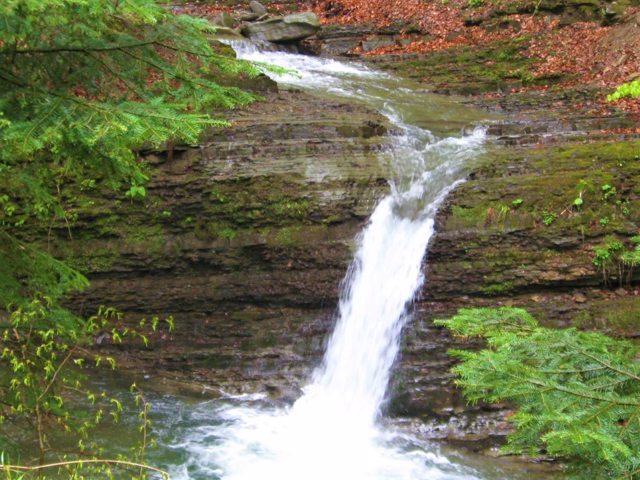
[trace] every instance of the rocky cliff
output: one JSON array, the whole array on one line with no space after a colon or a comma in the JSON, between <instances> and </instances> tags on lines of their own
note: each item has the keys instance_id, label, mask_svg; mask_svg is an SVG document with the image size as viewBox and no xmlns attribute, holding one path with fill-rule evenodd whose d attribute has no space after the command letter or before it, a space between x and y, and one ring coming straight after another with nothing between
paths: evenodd
<instances>
[{"instance_id":1,"label":"rocky cliff","mask_svg":"<svg viewBox=\"0 0 640 480\"><path fill-rule=\"evenodd\" d=\"M151 179L146 200L129 200L98 192L90 193L70 234L61 228L55 251L89 276L92 288L72 300L73 307L88 315L103 303L121 309L133 324L139 317L174 316L176 331L152 334L149 349L130 348L122 355L122 363L169 381L186 382L187 388L237 391L271 389L277 397L285 390L297 387L323 350L325 336L332 323L339 287L352 255L354 239L376 203L388 189L386 167L380 157L387 143L385 119L360 107L324 100L299 91L265 92L265 99L229 116L233 128L210 131L202 145L147 154ZM187 381L196 378L199 386Z\"/></svg>"},{"instance_id":2,"label":"rocky cliff","mask_svg":"<svg viewBox=\"0 0 640 480\"><path fill-rule=\"evenodd\" d=\"M117 306L133 321L143 316L175 316L176 331L152 333L149 348L120 347L121 363L150 376L153 385L216 396L223 391L268 391L277 399L292 399L312 367L318 362L331 327L340 284L353 252L354 240L377 201L387 190L387 171L381 156L390 134L383 118L362 108L295 91L275 92L270 86L263 101L231 114L232 129L211 131L199 147L179 146L168 152L147 152L151 176L148 199L132 201L97 192L79 209L71 240L61 229L56 253L70 260L91 278L92 288L72 301L75 308L88 314L101 304ZM427 418L431 426L430 436L475 439L502 433L505 426L496 411L467 407L453 387L446 350L457 341L431 325L432 318L451 314L460 306L522 305L549 324L601 328L616 334L638 335L635 271L619 262L619 252L634 248L632 237L638 233L640 145L628 131L634 120L619 114L601 116L586 109L570 109L568 105L590 94L573 90L465 100L495 112L507 112L506 118L490 126L488 151L478 160L467 182L454 191L437 218L438 231L425 264L427 281L407 330L390 397L390 411ZM441 80L442 90L471 94L497 87L484 77L453 82L444 77L443 56L386 57L376 61L381 67L418 79ZM613 238L622 245L605 265L596 263L597 252L608 249ZM476 63L474 55L458 61Z\"/></svg>"}]
</instances>

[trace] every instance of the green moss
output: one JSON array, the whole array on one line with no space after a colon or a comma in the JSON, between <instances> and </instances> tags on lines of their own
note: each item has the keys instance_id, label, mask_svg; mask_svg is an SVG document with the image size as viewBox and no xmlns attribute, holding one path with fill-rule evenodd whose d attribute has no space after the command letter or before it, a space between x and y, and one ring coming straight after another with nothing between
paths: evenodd
<instances>
[{"instance_id":1,"label":"green moss","mask_svg":"<svg viewBox=\"0 0 640 480\"><path fill-rule=\"evenodd\" d=\"M621 336L636 335L640 332L640 298L634 296L608 299L606 301L596 302L592 309L583 311L576 315L572 321L573 325L581 329L594 330L601 330Z\"/></svg>"},{"instance_id":2,"label":"green moss","mask_svg":"<svg viewBox=\"0 0 640 480\"><path fill-rule=\"evenodd\" d=\"M516 39L498 42L486 48L462 47L430 53L411 61L404 60L400 63L388 63L385 67L414 78L426 79L438 89L445 89L450 92L466 94L474 94L492 90L535 84L547 84L561 80L563 78L536 78L532 73L535 66L535 60L522 54L530 39L523 35Z\"/></svg>"},{"instance_id":3,"label":"green moss","mask_svg":"<svg viewBox=\"0 0 640 480\"><path fill-rule=\"evenodd\" d=\"M481 292L486 295L491 296L496 296L505 294L513 291L514 287L512 282L507 281L502 283L496 283L481 287Z\"/></svg>"},{"instance_id":4,"label":"green moss","mask_svg":"<svg viewBox=\"0 0 640 480\"><path fill-rule=\"evenodd\" d=\"M106 246L94 248L91 252L87 252L84 241L74 241L62 242L59 246L59 254L64 257L66 262L74 268L83 273L110 272L120 256L117 246L111 243Z\"/></svg>"},{"instance_id":5,"label":"green moss","mask_svg":"<svg viewBox=\"0 0 640 480\"><path fill-rule=\"evenodd\" d=\"M148 225L139 223L141 224L131 225L124 228L121 228L119 232L126 244L135 248L142 249L146 252L152 254L157 254L161 252L166 240L164 230L162 226L157 224L152 224Z\"/></svg>"},{"instance_id":6,"label":"green moss","mask_svg":"<svg viewBox=\"0 0 640 480\"><path fill-rule=\"evenodd\" d=\"M276 240L279 244L284 245L290 246L296 243L298 239L300 232L300 227L284 227L277 232L276 236Z\"/></svg>"},{"instance_id":7,"label":"green moss","mask_svg":"<svg viewBox=\"0 0 640 480\"><path fill-rule=\"evenodd\" d=\"M288 225L300 223L309 223L308 217L312 210L311 203L300 183L289 181L280 177L253 177L232 179L218 184L210 192L211 203L205 212L234 228L250 227L261 227L265 225Z\"/></svg>"},{"instance_id":8,"label":"green moss","mask_svg":"<svg viewBox=\"0 0 640 480\"><path fill-rule=\"evenodd\" d=\"M453 217L470 226L476 226L479 222L484 220L485 215L484 208L480 208L476 207L468 208L456 206L452 206L452 213Z\"/></svg>"},{"instance_id":9,"label":"green moss","mask_svg":"<svg viewBox=\"0 0 640 480\"><path fill-rule=\"evenodd\" d=\"M569 232L579 232L583 236L599 236L610 232L631 231L640 219L640 141L625 142L604 142L585 144L569 144L558 147L538 150L511 150L492 152L480 160L475 180L467 182L456 191L455 198L461 199L459 203L455 200L447 224L448 228L463 228L471 226L479 228L544 228L552 234L565 234ZM519 173L505 177L504 172L514 170ZM517 206L513 206L514 199L522 200ZM472 207L467 206L470 198L474 200Z\"/></svg>"},{"instance_id":10,"label":"green moss","mask_svg":"<svg viewBox=\"0 0 640 480\"><path fill-rule=\"evenodd\" d=\"M238 235L238 231L231 226L223 222L209 222L203 225L198 225L195 230L196 236L202 240L213 240L217 239L232 240Z\"/></svg>"}]
</instances>

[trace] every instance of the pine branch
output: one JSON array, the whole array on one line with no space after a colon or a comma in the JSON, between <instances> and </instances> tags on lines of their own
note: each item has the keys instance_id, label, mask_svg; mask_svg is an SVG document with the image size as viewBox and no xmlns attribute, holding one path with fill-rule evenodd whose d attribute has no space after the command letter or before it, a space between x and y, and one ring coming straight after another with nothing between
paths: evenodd
<instances>
[{"instance_id":1,"label":"pine branch","mask_svg":"<svg viewBox=\"0 0 640 480\"><path fill-rule=\"evenodd\" d=\"M576 397L602 402L609 402L621 406L625 406L640 407L640 402L635 402L628 400L621 400L585 393L555 384L548 384L541 381L515 375L516 374L508 374L517 380L537 386L569 394ZM500 370L496 368L498 373Z\"/></svg>"},{"instance_id":2,"label":"pine branch","mask_svg":"<svg viewBox=\"0 0 640 480\"><path fill-rule=\"evenodd\" d=\"M127 44L100 46L96 46L92 47L88 46L76 47L66 46L46 48L24 49L0 50L0 55L14 55L37 54L51 54L68 52L79 53L102 52L106 52L152 45L157 43L157 39L140 42Z\"/></svg>"},{"instance_id":3,"label":"pine branch","mask_svg":"<svg viewBox=\"0 0 640 480\"><path fill-rule=\"evenodd\" d=\"M604 367L615 372L637 381L640 381L640 376L634 374L625 370L618 368L591 354L586 351L579 348L576 348L575 350L600 364Z\"/></svg>"}]
</instances>

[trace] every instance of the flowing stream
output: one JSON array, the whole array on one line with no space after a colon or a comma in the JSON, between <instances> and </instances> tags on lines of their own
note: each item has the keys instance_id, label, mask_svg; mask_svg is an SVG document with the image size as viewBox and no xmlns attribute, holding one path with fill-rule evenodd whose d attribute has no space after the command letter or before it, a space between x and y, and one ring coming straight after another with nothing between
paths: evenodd
<instances>
[{"instance_id":1,"label":"flowing stream","mask_svg":"<svg viewBox=\"0 0 640 480\"><path fill-rule=\"evenodd\" d=\"M190 452L188 460L172 471L176 478L221 478L227 480L281 480L467 479L478 478L472 471L455 464L399 430L381 426L381 410L392 367L398 351L401 330L410 315L408 306L423 283L422 263L428 243L434 232L434 216L445 195L462 180L465 165L481 148L484 136L481 127L462 137L456 121L469 122L459 112L440 109L450 117L428 119L435 125L440 123L457 132L457 136L440 136L412 121L411 108L429 109L437 99L400 86L392 77L360 66L286 53L263 51L249 44L234 44L240 58L277 65L293 71L274 76L281 84L361 102L385 114L397 131L386 154L391 160L391 193L380 201L360 237L358 251L344 281L336 327L329 341L322 365L317 368L303 394L289 409L269 408L255 401L260 397L237 397L225 405L216 408L217 424L190 428L173 446Z\"/></svg>"}]
</instances>

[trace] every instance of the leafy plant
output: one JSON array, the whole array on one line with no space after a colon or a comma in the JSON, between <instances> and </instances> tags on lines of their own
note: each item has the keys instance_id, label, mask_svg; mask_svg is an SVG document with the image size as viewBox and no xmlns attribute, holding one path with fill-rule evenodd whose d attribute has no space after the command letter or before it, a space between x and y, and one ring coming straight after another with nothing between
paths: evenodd
<instances>
[{"instance_id":1,"label":"leafy plant","mask_svg":"<svg viewBox=\"0 0 640 480\"><path fill-rule=\"evenodd\" d=\"M468 0L468 3L469 7L473 8L477 8L482 6L484 4L484 0Z\"/></svg>"},{"instance_id":2,"label":"leafy plant","mask_svg":"<svg viewBox=\"0 0 640 480\"><path fill-rule=\"evenodd\" d=\"M546 226L550 226L557 218L557 214L553 212L550 212L546 210L542 212L542 223Z\"/></svg>"},{"instance_id":3,"label":"leafy plant","mask_svg":"<svg viewBox=\"0 0 640 480\"><path fill-rule=\"evenodd\" d=\"M615 478L632 480L640 478L640 365L636 360L640 349L629 342L613 339L600 334L569 329L558 330L541 327L524 309L503 307L496 309L462 309L452 319L435 321L460 336L484 338L488 344L485 349L475 352L456 349L449 352L461 362L453 371L469 402L511 402L518 410L508 419L515 425L515 432L509 435L504 452L536 455L543 451L562 458L579 478Z\"/></svg>"},{"instance_id":4,"label":"leafy plant","mask_svg":"<svg viewBox=\"0 0 640 480\"><path fill-rule=\"evenodd\" d=\"M636 97L640 96L640 80L634 80L634 81L626 83L619 85L613 93L607 96L607 100L610 102L619 100L623 98L630 97Z\"/></svg>"},{"instance_id":5,"label":"leafy plant","mask_svg":"<svg viewBox=\"0 0 640 480\"><path fill-rule=\"evenodd\" d=\"M607 200L611 197L616 195L617 191L615 187L614 187L609 184L605 184L601 186L601 190L603 195L603 200Z\"/></svg>"},{"instance_id":6,"label":"leafy plant","mask_svg":"<svg viewBox=\"0 0 640 480\"><path fill-rule=\"evenodd\" d=\"M578 183L576 187L577 197L573 200L572 205L574 208L579 209L583 206L584 202L584 196L585 192L593 190L593 185L589 180L581 179Z\"/></svg>"},{"instance_id":7,"label":"leafy plant","mask_svg":"<svg viewBox=\"0 0 640 480\"><path fill-rule=\"evenodd\" d=\"M604 285L608 285L612 273L617 272L619 281L622 282L623 273L622 270L622 265L620 262L620 255L625 247L618 239L611 238L609 240L594 249L594 254L593 263L602 273Z\"/></svg>"},{"instance_id":8,"label":"leafy plant","mask_svg":"<svg viewBox=\"0 0 640 480\"><path fill-rule=\"evenodd\" d=\"M146 189L144 186L138 185L132 185L129 189L125 194L126 197L133 199L142 199L146 197Z\"/></svg>"},{"instance_id":9,"label":"leafy plant","mask_svg":"<svg viewBox=\"0 0 640 480\"><path fill-rule=\"evenodd\" d=\"M627 282L630 283L634 268L640 265L640 236L634 236L631 240L635 245L633 250L626 251L621 254L620 259L623 264L627 267Z\"/></svg>"},{"instance_id":10,"label":"leafy plant","mask_svg":"<svg viewBox=\"0 0 640 480\"><path fill-rule=\"evenodd\" d=\"M116 398L84 386L83 368L89 363L98 368L102 365L112 369L117 365L112 357L101 355L90 350L94 338L109 337L112 342L119 343L126 338L140 339L146 344L146 336L131 328L118 326L122 314L111 308L101 308L97 315L84 319L79 319L58 306L48 297L36 297L29 304L13 309L6 323L0 323L2 346L0 365L6 384L1 385L0 424L8 421L13 429L22 428L24 437L30 430L27 426L32 425L38 453L37 460L40 465L46 464L56 449L52 442L56 430L76 438L75 455L92 456L99 451L98 444L90 439L92 430L107 419L118 421L122 411L121 402ZM141 402L141 392L136 390L136 402L140 404L143 424L143 438L140 452L144 452L148 444L147 402ZM4 438L0 438L0 450L9 451L13 446ZM108 463L90 463L93 468L108 469ZM65 461L71 460L67 451ZM85 464L73 464L79 468Z\"/></svg>"}]
</instances>

